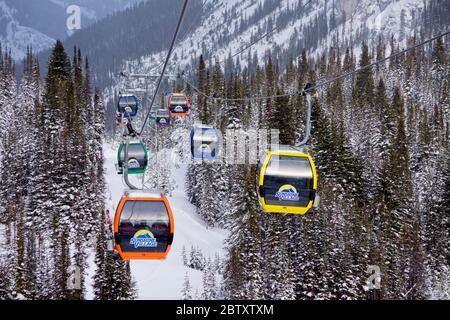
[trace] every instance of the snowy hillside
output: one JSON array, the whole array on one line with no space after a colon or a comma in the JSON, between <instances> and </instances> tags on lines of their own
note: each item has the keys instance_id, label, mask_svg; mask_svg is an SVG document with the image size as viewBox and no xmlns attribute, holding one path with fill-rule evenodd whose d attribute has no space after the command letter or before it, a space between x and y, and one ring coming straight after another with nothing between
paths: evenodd
<instances>
[{"instance_id":1,"label":"snowy hillside","mask_svg":"<svg viewBox=\"0 0 450 320\"><path fill-rule=\"evenodd\" d=\"M250 54L247 50L233 59L238 59L242 65L247 65L257 52L259 62L264 61L264 55L268 50L285 51L293 51L294 56L299 55L297 49L306 48L309 53L320 53L337 42L341 44L358 44L363 40L373 41L380 34L387 38L393 33L401 42L414 32L420 31L420 26L416 21L424 6L423 0L389 0L371 1L321 0L311 1L283 0L279 1L233 0L206 1L205 5L208 15L202 19L202 25L191 31L190 22L185 22L184 29L189 35L180 41L174 53L176 64L186 68L201 53L205 54L211 62L217 61L225 62L230 55L244 48L263 35L276 28L276 30L253 46ZM136 61L126 62L126 68L135 73L153 72L161 62L164 51Z\"/></svg>"},{"instance_id":2,"label":"snowy hillside","mask_svg":"<svg viewBox=\"0 0 450 320\"><path fill-rule=\"evenodd\" d=\"M8 47L11 51L12 55L15 59L20 60L25 56L27 46L31 45L35 51L40 51L49 48L54 43L54 39L34 29L20 25L15 16L16 11L8 6L4 1L0 1L0 42L3 47Z\"/></svg>"},{"instance_id":3,"label":"snowy hillside","mask_svg":"<svg viewBox=\"0 0 450 320\"><path fill-rule=\"evenodd\" d=\"M26 53L27 46L32 46L35 53L49 48L53 45L56 39L63 39L69 36L67 30L66 21L69 16L65 10L71 5L79 5L81 9L81 28L85 27L113 12L124 9L129 6L141 0L110 0L106 1L102 0L89 1L83 0L41 0L37 1L21 0L0 0L0 42L3 47L7 47L11 49L12 55L16 60L22 60Z\"/></svg>"},{"instance_id":4,"label":"snowy hillside","mask_svg":"<svg viewBox=\"0 0 450 320\"><path fill-rule=\"evenodd\" d=\"M176 169L172 167L172 176L176 181L177 188L169 199L174 214L175 228L174 242L170 253L165 261L131 261L131 267L132 275L137 285L139 299L180 299L182 287L186 272L188 273L190 282L193 289L192 293L202 292L202 272L185 267L183 263L182 251L184 246L188 251L192 246L200 249L204 257L214 259L217 253L223 260L224 256L223 246L227 231L216 229L207 229L204 223L186 198L184 188L185 168ZM125 188L122 182L122 176L116 174L115 165L117 158L117 150L107 143L104 148L105 154L106 177L108 186L107 199L107 207L111 212L111 219L113 219L115 210Z\"/></svg>"}]
</instances>

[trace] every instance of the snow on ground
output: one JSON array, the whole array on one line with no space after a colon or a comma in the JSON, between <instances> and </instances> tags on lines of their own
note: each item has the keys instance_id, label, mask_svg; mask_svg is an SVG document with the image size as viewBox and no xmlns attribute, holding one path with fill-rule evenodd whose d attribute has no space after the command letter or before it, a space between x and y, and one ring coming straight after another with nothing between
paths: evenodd
<instances>
[{"instance_id":1,"label":"snow on ground","mask_svg":"<svg viewBox=\"0 0 450 320\"><path fill-rule=\"evenodd\" d=\"M139 299L180 299L185 274L188 273L190 282L193 289L192 293L202 292L202 272L185 267L183 263L182 255L183 245L189 252L190 246L199 247L205 257L213 259L217 252L223 259L225 255L223 248L227 232L220 229L207 229L205 224L195 212L195 207L190 204L185 195L184 181L186 166L179 169L172 168L172 174L178 188L173 192L173 196L168 198L174 214L175 228L174 243L166 261L131 261L132 274L137 286ZM110 144L104 144L107 189L107 195L106 204L111 213L111 219L113 219L116 206L126 188L122 182L122 176L116 174L115 165L117 157L117 150ZM93 263L93 257L91 254L90 261L89 276L92 277L95 270ZM87 297L92 299L92 289L88 289ZM133 180L137 186L139 181Z\"/></svg>"}]
</instances>

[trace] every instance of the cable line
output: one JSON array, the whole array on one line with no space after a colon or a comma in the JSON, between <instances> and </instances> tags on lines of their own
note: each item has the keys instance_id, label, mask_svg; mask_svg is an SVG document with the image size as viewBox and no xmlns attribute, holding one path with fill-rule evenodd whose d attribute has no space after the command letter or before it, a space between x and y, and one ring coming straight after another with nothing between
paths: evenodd
<instances>
[{"instance_id":1,"label":"cable line","mask_svg":"<svg viewBox=\"0 0 450 320\"><path fill-rule=\"evenodd\" d=\"M185 0L182 9L173 38L164 64L163 69L159 78L151 103L140 132L140 135L142 135L143 131L151 113L151 110L158 94L159 92L160 87L168 64L175 45L180 29L186 10L189 0Z\"/></svg>"},{"instance_id":2,"label":"cable line","mask_svg":"<svg viewBox=\"0 0 450 320\"><path fill-rule=\"evenodd\" d=\"M328 80L324 81L309 88L311 90L328 85L328 84L355 74L379 64L388 60L399 56L407 52L418 48L436 40L449 34L450 34L450 30L420 43L400 51L389 56L379 60L367 65L361 67L350 72L340 75ZM217 101L246 101L263 100L284 97L297 96L302 95L302 92L289 93L280 95L262 96L246 98L223 98L214 96L210 96L200 90L189 82L184 79L182 80L188 85L195 91L206 98L211 99Z\"/></svg>"},{"instance_id":3,"label":"cable line","mask_svg":"<svg viewBox=\"0 0 450 320\"><path fill-rule=\"evenodd\" d=\"M207 0L203 2L201 7L198 13L194 19L192 19L192 23L190 25L187 29L183 36L185 37L189 35L195 25L196 20L199 18L201 18L201 16L208 2L212 0ZM156 66L151 68L149 72L154 72L152 71L157 70L161 67L162 67L164 62L162 61ZM181 42L177 42L174 47L173 50L174 52L176 48L177 48L180 43Z\"/></svg>"},{"instance_id":4,"label":"cable line","mask_svg":"<svg viewBox=\"0 0 450 320\"><path fill-rule=\"evenodd\" d=\"M312 86L311 89L312 90L316 88L324 86L330 84L330 83L341 79L359 72L372 67L386 61L399 56L409 51L416 49L421 46L423 46L438 39L438 38L443 37L449 34L450 34L450 30L446 32L441 34L416 45L407 48L389 56L374 62L365 66L363 66L355 70L328 80L316 85ZM319 80L322 80L326 78L323 78Z\"/></svg>"}]
</instances>

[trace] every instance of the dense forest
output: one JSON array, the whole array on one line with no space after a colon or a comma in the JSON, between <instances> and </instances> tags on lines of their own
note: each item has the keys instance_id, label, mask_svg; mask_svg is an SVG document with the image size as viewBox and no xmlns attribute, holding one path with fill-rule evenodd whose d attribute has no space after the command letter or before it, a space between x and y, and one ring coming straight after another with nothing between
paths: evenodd
<instances>
[{"instance_id":1,"label":"dense forest","mask_svg":"<svg viewBox=\"0 0 450 320\"><path fill-rule=\"evenodd\" d=\"M200 218L198 224L226 232L225 256L208 256L197 246L183 246L182 263L186 268L202 272L203 290L194 292L189 274L185 275L181 296L185 299L275 300L368 299L450 299L450 66L447 36L325 85L323 83L400 52L405 47L417 44L442 31L449 8L444 1L429 1L410 24L424 26L411 38L404 33L386 38L379 34L375 39L363 23L356 38L340 42L338 33L326 46L321 42L346 16L326 17L329 7L312 15L309 27L294 31L287 47L275 47L265 52L250 49L236 58L230 53L224 61L214 59L214 50L227 46L236 34L210 31L220 39L207 48L201 40L182 54L193 59L185 74L171 84L173 91L187 93L193 110L184 127L175 126L147 132L140 137L147 145L150 155L149 168L144 178L149 189L163 191L173 203L172 194L177 188L171 162L174 149L189 146L189 135L180 136L196 121L213 126L224 134L227 130L239 130L241 142L246 140L248 132L255 129L278 129L281 144L296 145L304 138L306 99L300 94L307 82L313 84L312 137L308 146L317 167L321 207L303 216L263 213L258 200L258 165L207 161L191 162L186 169L186 196ZM107 177L105 170L105 146L113 149L124 136L115 127L116 106L112 98L105 107L103 96L118 94L120 73L125 60L145 68L159 67L140 60L165 49L169 39L167 35L178 17L174 0L157 6L154 1L146 1L82 30L64 42L57 41L52 50L37 56L29 49L21 70L7 49L0 49L0 299L72 299L131 300L139 297L131 266L106 246L113 233L106 217ZM251 40L277 26L281 28L308 13L312 6L291 5L273 20L263 17L277 9L277 0L263 1L249 16L242 16L236 30L239 35L260 20L266 22L256 31ZM201 1L193 1L181 39L203 22L199 17L213 6L201 7ZM380 269L381 287L368 288L372 266ZM224 25L238 14L233 8L224 12ZM134 124L139 128L148 105L142 102L140 118ZM172 57L173 71L178 67L178 57ZM97 86L116 83L102 92ZM335 0L327 4L335 9Z\"/></svg>"},{"instance_id":2,"label":"dense forest","mask_svg":"<svg viewBox=\"0 0 450 320\"><path fill-rule=\"evenodd\" d=\"M448 57L443 41L438 39L431 50L423 47L324 87L317 87L313 103L313 136L310 147L318 168L321 209L305 216L290 216L262 213L258 203L255 181L256 166L207 163L190 165L187 175L187 189L191 202L197 206L199 214L210 224L231 230L227 245L228 254L223 270L224 283L220 285L210 281L205 282L207 298L256 299L449 299L450 161L449 139L450 135L450 71ZM302 139L304 124L305 98L294 94L290 97L242 102L218 102L207 97L245 98L300 92L306 82L316 84L383 58L388 46L393 54L400 50L393 36L387 43L381 38L373 49L363 43L360 57L354 57L352 49L334 47L313 64L304 50L297 62L291 58L285 72L280 72L279 62L269 56L266 65L251 72L245 69L226 78L220 65L206 67L202 56L199 60L197 86L205 95L196 95L196 117L223 130L262 128L279 128L281 144L294 145ZM381 289L365 290L368 266L378 266L381 270ZM184 298L192 297L187 277L183 293ZM190 264L195 264L198 254L191 250ZM419 38L410 38L409 44L419 43ZM213 264L202 263L200 269Z\"/></svg>"},{"instance_id":3,"label":"dense forest","mask_svg":"<svg viewBox=\"0 0 450 320\"><path fill-rule=\"evenodd\" d=\"M405 299L448 298L449 284L450 134L449 60L443 41L439 38L430 49L420 48L392 60L315 90L313 108L313 137L310 147L319 171L322 204L319 210L305 216L289 216L262 213L258 203L255 182L256 166L213 163L191 164L187 172L188 196L208 225L230 229L226 260L202 261L201 254L192 247L185 265L204 271L204 291L201 297L207 299ZM59 41L53 50L44 84L39 78L39 67L30 49L21 82L16 84L14 63L7 53L0 54L1 103L4 108L1 117L1 227L7 236L0 255L0 299L59 299L79 299L84 297L88 251L95 250L96 272L94 278L95 297L99 299L132 299L136 295L128 264L106 249L106 241L110 232L105 224L103 155L104 109L99 91L91 88L88 62L75 47L73 62L69 58ZM297 95L272 99L219 103L206 97L212 95L239 98L299 92L307 81L317 85L324 79L345 73L384 57L388 46L396 53L400 48L393 37L386 43L381 37L376 47L370 48L363 42L360 57L355 57L351 49L333 48L313 64L304 51L298 60L291 59L285 72L281 72L277 61L269 56L266 65L250 72L246 69L227 78L220 65L208 66L200 56L197 85L206 96L192 93L195 102L194 117L222 129L279 128L281 143L294 145L302 138L305 107L304 97ZM365 290L367 266L380 266L382 278L380 290ZM78 266L81 276L81 290L69 290L67 286L72 266ZM193 298L187 275L183 297ZM218 272L223 274L223 282L217 282L213 275ZM410 44L420 40L411 37Z\"/></svg>"},{"instance_id":4,"label":"dense forest","mask_svg":"<svg viewBox=\"0 0 450 320\"><path fill-rule=\"evenodd\" d=\"M179 15L178 9L178 1L174 0L160 1L142 1L123 11L117 12L77 32L62 42L67 49L75 46L80 47L91 62L93 79L97 85L106 86L116 77L124 61L137 59L143 56L164 50L171 41L167 36L167 30L171 30ZM186 14L186 27L193 27L201 22L198 18L202 13L201 1L192 0ZM39 53L39 62L47 61L51 51ZM181 38L187 35L182 33Z\"/></svg>"},{"instance_id":5,"label":"dense forest","mask_svg":"<svg viewBox=\"0 0 450 320\"><path fill-rule=\"evenodd\" d=\"M227 242L228 255L225 260L206 261L194 247L186 255L186 266L204 271L204 292L198 297L206 299L401 299L448 298L449 268L450 153L449 148L450 127L449 60L443 41L439 38L430 50L420 48L392 60L316 90L313 105L313 137L310 147L319 171L321 209L305 216L289 216L262 213L258 203L255 182L256 166L213 163L191 164L187 172L188 196L208 225L229 228L231 235ZM88 62L75 47L73 62L69 59L60 41L53 50L44 84L39 78L39 67L30 49L21 82L16 84L14 63L8 53L1 53L1 106L8 106L1 115L1 227L7 236L0 255L0 299L84 298L85 290L87 253L95 251L96 272L93 281L97 299L132 299L136 295L128 264L106 249L106 241L110 231L105 223L103 155L104 109L99 91L91 89ZM281 72L277 61L269 56L266 65L250 72L246 69L227 78L220 65L208 66L200 56L197 87L207 95L239 98L299 92L307 81L317 85L324 79L345 73L384 57L388 46L396 53L400 48L393 37L387 42L380 38L377 46L371 49L363 42L360 57L355 57L351 49L333 48L313 64L304 51L298 60L291 59L285 72ZM195 102L194 117L222 129L279 128L281 143L294 145L303 137L305 98L298 95L265 100L220 103L192 92ZM380 290L366 290L367 266L380 266L382 278ZM66 289L72 266L77 266L81 274L81 291ZM193 298L187 275L183 297ZM223 274L223 282L217 282L216 272ZM419 40L412 37L411 45Z\"/></svg>"},{"instance_id":6,"label":"dense forest","mask_svg":"<svg viewBox=\"0 0 450 320\"><path fill-rule=\"evenodd\" d=\"M0 117L1 141L0 229L6 237L0 246L0 299L83 299L86 288L85 284L88 252L96 247L95 296L100 299L117 299L133 297L133 288L128 264L118 259L106 249L105 209L104 198L105 188L103 163L104 107L99 91L91 88L89 63L87 59L83 59L79 50L74 48L74 58L71 62L59 40L53 49L44 83L40 81L39 66L30 49L25 61L24 73L20 84L15 83L14 64L9 54L0 52L0 104L3 110Z\"/></svg>"}]
</instances>

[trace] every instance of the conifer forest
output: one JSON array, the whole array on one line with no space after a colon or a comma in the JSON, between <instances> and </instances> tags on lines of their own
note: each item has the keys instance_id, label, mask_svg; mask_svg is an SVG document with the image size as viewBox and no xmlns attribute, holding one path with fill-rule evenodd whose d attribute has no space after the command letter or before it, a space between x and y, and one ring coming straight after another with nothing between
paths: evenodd
<instances>
[{"instance_id":1,"label":"conifer forest","mask_svg":"<svg viewBox=\"0 0 450 320\"><path fill-rule=\"evenodd\" d=\"M114 1L114 12L106 11L105 0L73 1L90 23L71 34L57 32L56 21L45 28L25 14L30 4L0 0L0 300L133 300L138 299L207 300L450 300L450 7L447 0L382 0L378 2L345 0L222 0ZM59 3L42 0L50 15ZM67 17L64 6L61 21ZM46 31L54 24L54 33Z\"/></svg>"}]
</instances>

